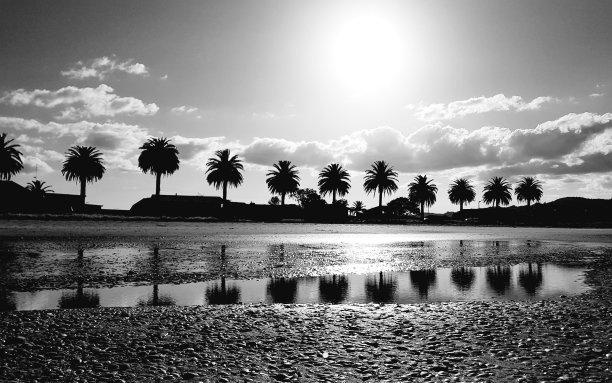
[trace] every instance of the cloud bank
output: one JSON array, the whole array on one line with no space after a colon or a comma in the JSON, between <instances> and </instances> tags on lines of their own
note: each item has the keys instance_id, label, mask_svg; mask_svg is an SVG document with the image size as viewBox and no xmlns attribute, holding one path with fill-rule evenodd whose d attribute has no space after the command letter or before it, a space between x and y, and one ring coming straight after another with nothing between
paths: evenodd
<instances>
[{"instance_id":1,"label":"cloud bank","mask_svg":"<svg viewBox=\"0 0 612 383\"><path fill-rule=\"evenodd\" d=\"M145 76L149 74L148 68L143 64L136 62L132 59L121 61L115 56L103 56L86 61L88 62L79 61L67 70L61 72L62 76L64 76L73 79L81 80L95 78L99 80L103 80L111 74L121 72L134 75Z\"/></svg>"},{"instance_id":2,"label":"cloud bank","mask_svg":"<svg viewBox=\"0 0 612 383\"><path fill-rule=\"evenodd\" d=\"M16 106L34 106L49 109L59 108L58 119L75 119L105 116L111 117L121 114L146 116L155 114L160 108L154 103L146 103L134 97L123 97L115 94L113 88L104 83L95 88L88 87L82 88L69 86L53 91L42 89L31 90L19 89L7 92L0 98L0 103Z\"/></svg>"},{"instance_id":3,"label":"cloud bank","mask_svg":"<svg viewBox=\"0 0 612 383\"><path fill-rule=\"evenodd\" d=\"M482 96L459 101L454 101L447 104L435 104L425 105L421 103L407 105L406 108L413 111L416 118L420 120L429 122L447 120L458 118L474 114L479 114L496 111L530 111L540 109L544 104L549 103L558 102L559 100L555 98L547 96L538 97L528 102L524 100L519 96L515 96L507 97L502 94L499 94L489 97Z\"/></svg>"}]
</instances>

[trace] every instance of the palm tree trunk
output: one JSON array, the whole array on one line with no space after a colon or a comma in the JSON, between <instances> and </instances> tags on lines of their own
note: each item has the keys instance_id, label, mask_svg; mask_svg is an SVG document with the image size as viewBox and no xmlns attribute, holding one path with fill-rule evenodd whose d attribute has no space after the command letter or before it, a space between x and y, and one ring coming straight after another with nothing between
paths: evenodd
<instances>
[{"instance_id":1,"label":"palm tree trunk","mask_svg":"<svg viewBox=\"0 0 612 383\"><path fill-rule=\"evenodd\" d=\"M424 221L424 202L421 202L420 206L421 208L421 220Z\"/></svg>"},{"instance_id":2,"label":"palm tree trunk","mask_svg":"<svg viewBox=\"0 0 612 383\"><path fill-rule=\"evenodd\" d=\"M86 205L85 204L86 192L86 181L85 177L80 177L80 197L82 206Z\"/></svg>"},{"instance_id":3,"label":"palm tree trunk","mask_svg":"<svg viewBox=\"0 0 612 383\"><path fill-rule=\"evenodd\" d=\"M160 195L160 189L161 179L161 175L160 173L156 173L156 197L159 197Z\"/></svg>"},{"instance_id":4,"label":"palm tree trunk","mask_svg":"<svg viewBox=\"0 0 612 383\"><path fill-rule=\"evenodd\" d=\"M382 206L382 190L383 189L379 188L379 208L383 207Z\"/></svg>"},{"instance_id":5,"label":"palm tree trunk","mask_svg":"<svg viewBox=\"0 0 612 383\"><path fill-rule=\"evenodd\" d=\"M223 208L227 207L226 206L227 194L227 181L224 181L223 184Z\"/></svg>"},{"instance_id":6,"label":"palm tree trunk","mask_svg":"<svg viewBox=\"0 0 612 383\"><path fill-rule=\"evenodd\" d=\"M336 202L336 192L337 191L333 190L333 195L332 193L333 197L332 202L334 205Z\"/></svg>"},{"instance_id":7,"label":"palm tree trunk","mask_svg":"<svg viewBox=\"0 0 612 383\"><path fill-rule=\"evenodd\" d=\"M460 202L460 212L462 212L463 208L463 201L462 200L458 201Z\"/></svg>"},{"instance_id":8,"label":"palm tree trunk","mask_svg":"<svg viewBox=\"0 0 612 383\"><path fill-rule=\"evenodd\" d=\"M500 201L498 200L496 200L496 208L499 208Z\"/></svg>"},{"instance_id":9,"label":"palm tree trunk","mask_svg":"<svg viewBox=\"0 0 612 383\"><path fill-rule=\"evenodd\" d=\"M527 206L530 207L530 201L532 200L528 199L527 200Z\"/></svg>"},{"instance_id":10,"label":"palm tree trunk","mask_svg":"<svg viewBox=\"0 0 612 383\"><path fill-rule=\"evenodd\" d=\"M281 193L281 205L284 206L285 204L285 192Z\"/></svg>"}]
</instances>

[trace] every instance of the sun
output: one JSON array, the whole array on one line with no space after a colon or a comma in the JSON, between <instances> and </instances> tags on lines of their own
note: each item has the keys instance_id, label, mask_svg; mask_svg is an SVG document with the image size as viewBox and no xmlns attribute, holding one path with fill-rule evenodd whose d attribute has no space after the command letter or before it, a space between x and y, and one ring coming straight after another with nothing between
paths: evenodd
<instances>
[{"instance_id":1,"label":"sun","mask_svg":"<svg viewBox=\"0 0 612 383\"><path fill-rule=\"evenodd\" d=\"M332 36L331 43L331 64L334 76L355 92L372 92L386 88L392 84L400 72L403 64L404 48L400 31L393 23L391 19L374 14L363 14L349 19L340 25Z\"/></svg>"}]
</instances>

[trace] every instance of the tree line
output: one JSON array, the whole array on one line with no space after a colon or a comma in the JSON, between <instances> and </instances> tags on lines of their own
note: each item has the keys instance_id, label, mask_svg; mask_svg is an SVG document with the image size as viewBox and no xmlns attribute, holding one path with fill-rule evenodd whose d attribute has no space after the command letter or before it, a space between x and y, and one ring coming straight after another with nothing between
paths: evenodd
<instances>
[{"instance_id":1,"label":"tree line","mask_svg":"<svg viewBox=\"0 0 612 383\"><path fill-rule=\"evenodd\" d=\"M332 204L347 202L336 198L346 196L351 188L350 173L339 164L333 162L321 170L318 179L318 191L311 189L300 189L299 169L289 161L281 160L274 164L266 175L266 184L272 194L280 196L271 198L269 203L285 205L286 196L290 195L301 204L321 196L332 195ZM94 147L75 145L68 149L61 171L66 180L79 183L81 202L85 204L86 185L102 178L106 170L101 152ZM139 149L138 166L142 171L155 176L155 196L159 196L161 189L161 177L171 175L180 168L179 150L166 138L151 137ZM223 207L226 203L228 187L239 187L243 182L243 164L236 154L232 156L229 149L215 151L215 156L208 159L205 172L207 182L217 190L222 189ZM391 195L398 190L398 173L386 161L376 161L365 172L363 187L367 194L378 194L378 207L383 208L382 199L385 194ZM424 209L436 203L437 187L426 175L417 175L408 186L408 198L396 199L389 204L401 204L405 210L419 213L424 220ZM19 145L8 139L4 132L0 137L0 179L8 180L23 169L22 153L18 149ZM512 199L512 186L504 177L492 177L484 187L482 197L483 203L497 207L509 205ZM465 204L475 201L476 193L470 179L460 178L453 181L448 190L449 200L454 204L458 204L461 212ZM529 207L532 202L539 202L543 193L541 182L533 177L523 177L514 189L514 194L519 202L525 201ZM35 179L26 186L30 191L41 195L50 190L48 185ZM356 201L351 208L355 211L362 211L366 206L360 201Z\"/></svg>"}]
</instances>

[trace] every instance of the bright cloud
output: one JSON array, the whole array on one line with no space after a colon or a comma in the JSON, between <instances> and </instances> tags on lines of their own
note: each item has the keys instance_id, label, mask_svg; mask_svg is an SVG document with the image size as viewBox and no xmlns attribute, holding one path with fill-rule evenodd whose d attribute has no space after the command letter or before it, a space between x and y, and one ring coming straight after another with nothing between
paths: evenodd
<instances>
[{"instance_id":1,"label":"bright cloud","mask_svg":"<svg viewBox=\"0 0 612 383\"><path fill-rule=\"evenodd\" d=\"M120 72L143 76L150 74L148 68L143 64L136 62L132 59L121 61L114 55L110 57L104 56L88 60L87 62L79 61L66 71L62 71L61 74L66 77L80 80L94 78L101 80L105 79L110 74Z\"/></svg>"},{"instance_id":2,"label":"bright cloud","mask_svg":"<svg viewBox=\"0 0 612 383\"><path fill-rule=\"evenodd\" d=\"M103 83L96 88L85 87L81 88L70 86L54 91L43 89L37 89L30 91L19 89L7 92L0 99L0 103L16 106L25 106L29 105L49 109L59 108L59 119L74 119L104 116L114 116L119 114L136 115L154 115L160 108L154 103L147 104L135 97L122 97L115 94L113 88Z\"/></svg>"},{"instance_id":3,"label":"bright cloud","mask_svg":"<svg viewBox=\"0 0 612 383\"><path fill-rule=\"evenodd\" d=\"M183 105L181 106L171 108L171 110L173 113L180 114L189 114L197 111L199 109L196 107L191 107Z\"/></svg>"},{"instance_id":4,"label":"bright cloud","mask_svg":"<svg viewBox=\"0 0 612 383\"><path fill-rule=\"evenodd\" d=\"M535 98L529 102L524 100L519 96L506 97L504 94L499 94L489 97L482 96L459 101L454 101L448 104L437 104L423 105L423 103L407 105L406 108L413 111L415 116L422 121L431 121L448 120L474 114L480 114L495 111L522 111L539 110L544 104L549 103L558 102L559 100L553 97L545 96Z\"/></svg>"}]
</instances>

